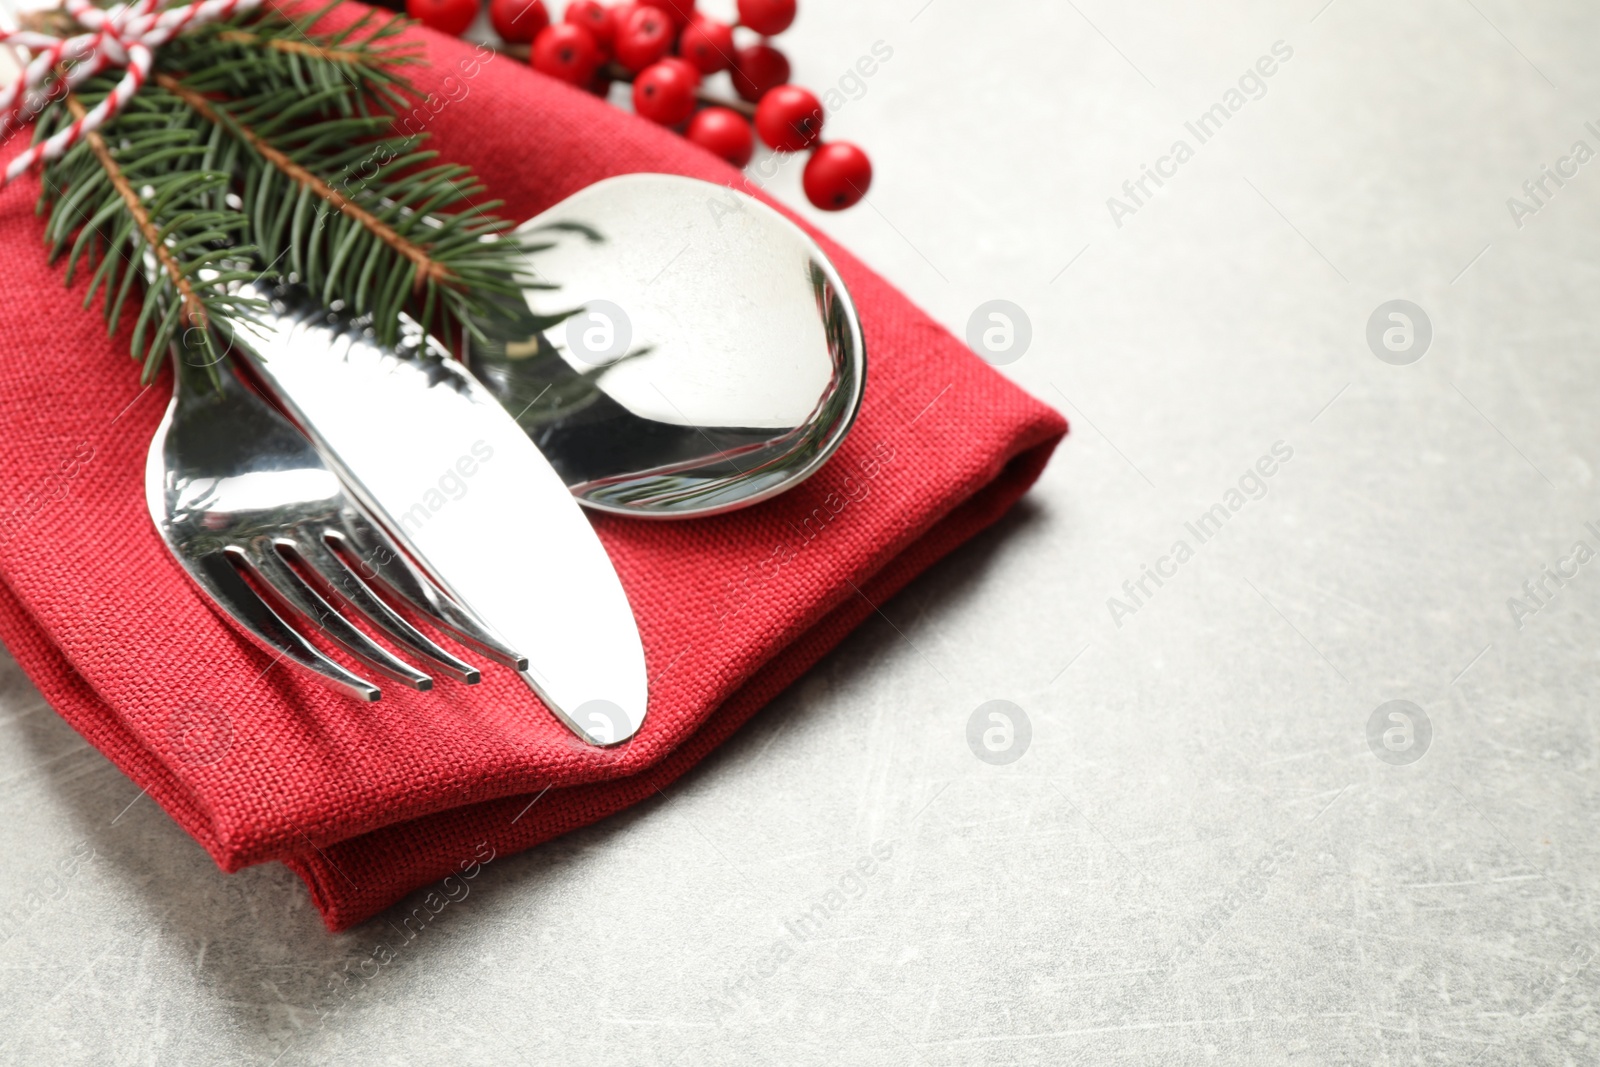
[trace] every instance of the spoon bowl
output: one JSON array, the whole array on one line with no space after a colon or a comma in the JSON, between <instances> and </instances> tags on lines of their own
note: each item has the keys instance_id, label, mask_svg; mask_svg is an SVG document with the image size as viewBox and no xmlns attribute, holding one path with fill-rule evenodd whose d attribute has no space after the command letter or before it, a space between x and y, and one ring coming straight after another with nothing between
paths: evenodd
<instances>
[{"instance_id":1,"label":"spoon bowl","mask_svg":"<svg viewBox=\"0 0 1600 1067\"><path fill-rule=\"evenodd\" d=\"M646 518L690 518L722 513L763 501L800 483L821 467L842 441L860 408L866 372L863 336L852 300L827 256L798 227L761 202L724 186L667 174L632 174L593 184L517 228L529 251L527 276L552 281L529 286L511 313L484 327L488 341L473 344L467 356L474 373L516 419L582 504L594 509Z\"/></svg>"}]
</instances>

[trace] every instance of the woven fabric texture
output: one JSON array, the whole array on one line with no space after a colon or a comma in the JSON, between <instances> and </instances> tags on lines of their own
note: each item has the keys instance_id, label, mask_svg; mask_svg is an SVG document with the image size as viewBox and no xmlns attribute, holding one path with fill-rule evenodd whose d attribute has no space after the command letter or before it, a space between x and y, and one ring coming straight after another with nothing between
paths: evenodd
<instances>
[{"instance_id":1,"label":"woven fabric texture","mask_svg":"<svg viewBox=\"0 0 1600 1067\"><path fill-rule=\"evenodd\" d=\"M631 744L598 750L574 738L513 673L486 663L484 683L470 688L442 679L430 695L389 686L379 704L357 704L264 654L216 614L167 553L147 514L142 481L148 444L171 393L167 376L144 388L128 352L130 321L113 337L44 257L32 177L0 192L0 282L9 294L0 321L0 637L56 710L203 845L224 871L279 860L302 876L330 930L350 926L493 849L502 856L577 828L653 795L709 752L919 572L1001 515L1034 481L1067 428L1064 419L1005 380L849 253L819 236L860 309L870 363L864 407L848 440L823 470L794 491L751 509L705 520L659 524L592 515L638 617L652 681L648 720ZM526 218L598 179L627 172L675 172L753 192L741 174L674 135L484 49L415 29L426 58L411 74L425 98L416 114L445 158L473 165L513 218ZM327 17L335 25L363 10L349 3ZM0 164L23 146L15 141L0 152ZM537 571L524 575L536 597Z\"/></svg>"}]
</instances>

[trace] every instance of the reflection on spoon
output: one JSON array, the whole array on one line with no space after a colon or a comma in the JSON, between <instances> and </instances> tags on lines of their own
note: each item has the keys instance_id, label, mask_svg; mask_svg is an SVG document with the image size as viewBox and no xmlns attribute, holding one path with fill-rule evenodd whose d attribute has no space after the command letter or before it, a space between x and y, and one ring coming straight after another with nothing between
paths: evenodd
<instances>
[{"instance_id":1,"label":"reflection on spoon","mask_svg":"<svg viewBox=\"0 0 1600 1067\"><path fill-rule=\"evenodd\" d=\"M523 426L583 505L639 517L680 518L720 513L758 502L793 487L818 469L841 443L860 406L865 380L865 347L853 303L829 260L804 233L765 204L725 187L675 175L641 174L612 178L588 187L518 228L531 245L528 274L560 283L530 286L508 316L485 327L490 343L474 345L468 356L475 374Z\"/></svg>"}]
</instances>

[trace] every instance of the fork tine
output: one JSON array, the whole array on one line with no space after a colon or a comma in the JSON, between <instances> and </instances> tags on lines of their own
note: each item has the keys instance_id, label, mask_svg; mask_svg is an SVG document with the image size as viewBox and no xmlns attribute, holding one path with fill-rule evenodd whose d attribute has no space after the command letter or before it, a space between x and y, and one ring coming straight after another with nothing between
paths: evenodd
<instances>
[{"instance_id":1,"label":"fork tine","mask_svg":"<svg viewBox=\"0 0 1600 1067\"><path fill-rule=\"evenodd\" d=\"M478 683L481 677L479 670L448 652L418 630L371 591L349 564L324 541L314 539L305 544L296 543L292 549L308 572L327 586L320 591L325 595L330 591L408 649L436 663L443 672L468 685ZM323 538L335 537L335 531L324 531Z\"/></svg>"},{"instance_id":2,"label":"fork tine","mask_svg":"<svg viewBox=\"0 0 1600 1067\"><path fill-rule=\"evenodd\" d=\"M491 660L519 671L526 671L528 658L511 648L482 621L442 592L410 563L384 533L359 514L346 512L345 525L351 536L336 534L337 539L358 559L357 573L369 581L375 581L422 613L453 632L462 642Z\"/></svg>"},{"instance_id":3,"label":"fork tine","mask_svg":"<svg viewBox=\"0 0 1600 1067\"><path fill-rule=\"evenodd\" d=\"M206 553L192 562L189 572L236 624L268 650L320 676L335 688L359 700L370 702L380 700L380 689L372 683L350 672L315 648L290 626L249 586L224 552Z\"/></svg>"},{"instance_id":4,"label":"fork tine","mask_svg":"<svg viewBox=\"0 0 1600 1067\"><path fill-rule=\"evenodd\" d=\"M243 562L266 588L283 600L285 606L305 624L319 628L326 636L377 673L417 690L426 691L432 688L432 679L374 642L335 609L285 561L278 548L284 539L260 538Z\"/></svg>"}]
</instances>

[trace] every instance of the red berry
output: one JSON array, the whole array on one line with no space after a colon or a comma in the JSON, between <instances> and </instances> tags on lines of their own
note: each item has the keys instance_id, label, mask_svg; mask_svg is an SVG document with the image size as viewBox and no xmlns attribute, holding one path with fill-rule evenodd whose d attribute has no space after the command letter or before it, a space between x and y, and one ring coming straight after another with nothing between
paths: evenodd
<instances>
[{"instance_id":1,"label":"red berry","mask_svg":"<svg viewBox=\"0 0 1600 1067\"><path fill-rule=\"evenodd\" d=\"M550 22L548 12L542 0L490 0L489 13L491 23L496 34L503 40L509 43L524 44L532 42Z\"/></svg>"},{"instance_id":2,"label":"red berry","mask_svg":"<svg viewBox=\"0 0 1600 1067\"><path fill-rule=\"evenodd\" d=\"M738 12L740 24L764 36L771 36L781 33L791 25L796 15L796 0L738 0Z\"/></svg>"},{"instance_id":3,"label":"red berry","mask_svg":"<svg viewBox=\"0 0 1600 1067\"><path fill-rule=\"evenodd\" d=\"M771 89L788 82L790 77L790 64L782 52L764 43L758 43L738 50L734 55L734 64L730 72L733 85L740 98L752 102L757 102Z\"/></svg>"},{"instance_id":4,"label":"red berry","mask_svg":"<svg viewBox=\"0 0 1600 1067\"><path fill-rule=\"evenodd\" d=\"M822 107L817 97L799 86L784 85L768 91L758 104L755 119L756 131L768 146L779 151L799 151L817 144L822 130L824 117Z\"/></svg>"},{"instance_id":5,"label":"red berry","mask_svg":"<svg viewBox=\"0 0 1600 1067\"><path fill-rule=\"evenodd\" d=\"M615 26L613 19L613 9L608 8L596 0L571 0L564 11L564 21L581 26L588 30L602 48L608 51L614 38Z\"/></svg>"},{"instance_id":6,"label":"red berry","mask_svg":"<svg viewBox=\"0 0 1600 1067\"><path fill-rule=\"evenodd\" d=\"M845 142L834 142L818 147L806 164L803 175L803 188L811 203L822 210L837 211L853 206L864 197L870 186L872 178L872 166L866 154L856 145Z\"/></svg>"},{"instance_id":7,"label":"red berry","mask_svg":"<svg viewBox=\"0 0 1600 1067\"><path fill-rule=\"evenodd\" d=\"M668 14L673 23L674 29L681 29L690 23L696 15L695 8L696 0L643 0L649 5L657 8Z\"/></svg>"},{"instance_id":8,"label":"red berry","mask_svg":"<svg viewBox=\"0 0 1600 1067\"><path fill-rule=\"evenodd\" d=\"M719 21L702 16L692 21L682 32L679 39L679 53L703 72L709 74L728 68L732 64L735 53L734 39L732 27Z\"/></svg>"},{"instance_id":9,"label":"red berry","mask_svg":"<svg viewBox=\"0 0 1600 1067\"><path fill-rule=\"evenodd\" d=\"M737 112L725 107L709 107L696 114L687 131L687 139L740 168L744 167L751 159L754 147L754 135L748 122Z\"/></svg>"},{"instance_id":10,"label":"red berry","mask_svg":"<svg viewBox=\"0 0 1600 1067\"><path fill-rule=\"evenodd\" d=\"M688 119L693 113L695 104L694 83L679 67L665 63L655 63L637 76L633 84L633 99L635 110L638 114L662 125L676 125Z\"/></svg>"},{"instance_id":11,"label":"red berry","mask_svg":"<svg viewBox=\"0 0 1600 1067\"><path fill-rule=\"evenodd\" d=\"M459 36L473 23L479 10L478 0L406 0L406 13L432 29L453 36Z\"/></svg>"},{"instance_id":12,"label":"red berry","mask_svg":"<svg viewBox=\"0 0 1600 1067\"><path fill-rule=\"evenodd\" d=\"M672 45L673 31L670 17L658 8L640 5L630 12L624 21L617 24L614 42L614 49L617 60L630 71L639 72L667 55Z\"/></svg>"},{"instance_id":13,"label":"red berry","mask_svg":"<svg viewBox=\"0 0 1600 1067\"><path fill-rule=\"evenodd\" d=\"M540 32L534 42L531 55L531 64L536 70L577 86L586 86L594 76L601 61L599 48L589 31L580 26L569 23L551 24Z\"/></svg>"},{"instance_id":14,"label":"red berry","mask_svg":"<svg viewBox=\"0 0 1600 1067\"><path fill-rule=\"evenodd\" d=\"M490 20L496 34L507 43L529 44L550 22L548 12L542 0L491 0L489 7Z\"/></svg>"},{"instance_id":15,"label":"red berry","mask_svg":"<svg viewBox=\"0 0 1600 1067\"><path fill-rule=\"evenodd\" d=\"M680 56L668 56L659 61L659 63L673 66L682 71L690 80L693 86L698 87L702 81L701 71L694 64Z\"/></svg>"}]
</instances>

